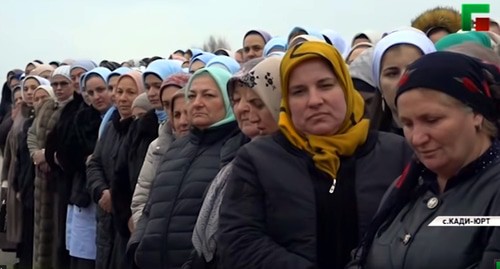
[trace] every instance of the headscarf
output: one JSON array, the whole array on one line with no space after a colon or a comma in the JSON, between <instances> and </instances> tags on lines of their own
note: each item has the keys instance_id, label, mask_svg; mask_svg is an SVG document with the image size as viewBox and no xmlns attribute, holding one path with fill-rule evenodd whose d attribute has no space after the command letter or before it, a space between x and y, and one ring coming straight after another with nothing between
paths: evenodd
<instances>
[{"instance_id":1,"label":"headscarf","mask_svg":"<svg viewBox=\"0 0 500 269\"><path fill-rule=\"evenodd\" d=\"M223 55L230 56L228 57L234 58L234 53L231 51L227 49L221 48L218 49L213 52L216 55L222 55L217 53L223 53Z\"/></svg>"},{"instance_id":2,"label":"headscarf","mask_svg":"<svg viewBox=\"0 0 500 269\"><path fill-rule=\"evenodd\" d=\"M322 42L326 43L327 42L323 39L318 38L314 36L308 35L300 35L293 37L287 45L287 50L291 45L292 47L300 43L307 41L313 41Z\"/></svg>"},{"instance_id":3,"label":"headscarf","mask_svg":"<svg viewBox=\"0 0 500 269\"><path fill-rule=\"evenodd\" d=\"M22 96L23 96L23 100L25 100L24 85L24 84L26 80L31 78L36 80L39 84L39 86L42 85L46 86L50 86L50 81L42 77L37 76L33 75L29 75L22 80L20 84Z\"/></svg>"},{"instance_id":4,"label":"headscarf","mask_svg":"<svg viewBox=\"0 0 500 269\"><path fill-rule=\"evenodd\" d=\"M70 73L73 69L78 68L80 68L84 70L85 70L85 72L89 71L99 66L94 62L90 60L85 60L77 60L70 64Z\"/></svg>"},{"instance_id":5,"label":"headscarf","mask_svg":"<svg viewBox=\"0 0 500 269\"><path fill-rule=\"evenodd\" d=\"M371 48L375 46L371 43L365 42L361 42L351 47L350 51L348 53L345 58L347 60L356 49L363 47L367 48ZM371 66L371 63L370 64Z\"/></svg>"},{"instance_id":6,"label":"headscarf","mask_svg":"<svg viewBox=\"0 0 500 269\"><path fill-rule=\"evenodd\" d=\"M30 72L30 75L40 76L43 73L47 71L53 72L55 68L48 64L42 64L38 66Z\"/></svg>"},{"instance_id":7,"label":"headscarf","mask_svg":"<svg viewBox=\"0 0 500 269\"><path fill-rule=\"evenodd\" d=\"M64 65L57 68L56 68L52 74L52 78L56 77L57 76L61 76L71 81L70 70L70 66L68 65Z\"/></svg>"},{"instance_id":8,"label":"headscarf","mask_svg":"<svg viewBox=\"0 0 500 269\"><path fill-rule=\"evenodd\" d=\"M160 59L152 62L148 65L144 73L143 74L143 80L145 81L146 76L153 74L157 76L162 81L173 74L177 73L182 72L182 62L175 60Z\"/></svg>"},{"instance_id":9,"label":"headscarf","mask_svg":"<svg viewBox=\"0 0 500 269\"><path fill-rule=\"evenodd\" d=\"M143 78L142 77L142 73L138 71L134 70L131 71L126 73L120 76L120 77L117 82L118 85L123 78L127 77L132 78L135 83L138 89L139 94L143 93L145 91L144 86Z\"/></svg>"},{"instance_id":10,"label":"headscarf","mask_svg":"<svg viewBox=\"0 0 500 269\"><path fill-rule=\"evenodd\" d=\"M92 75L94 74L100 77L105 83L107 85L108 78L111 73L111 72L108 68L102 67L98 67L89 71L83 75L82 74L83 80L81 84L82 85L86 85L86 83L91 76ZM84 88L85 87L81 88L84 89Z\"/></svg>"},{"instance_id":11,"label":"headscarf","mask_svg":"<svg viewBox=\"0 0 500 269\"><path fill-rule=\"evenodd\" d=\"M340 165L340 156L351 156L360 145L364 144L367 138L369 129L369 120L363 119L364 111L364 102L362 97L354 88L352 80L347 67L340 53L332 46L323 42L318 42L308 41L295 46L287 51L282 61L280 70L282 87L282 94L281 111L279 121L280 130L293 145L311 155L316 167L320 170L330 175L335 182ZM346 104L346 113L345 118L336 134L329 136L303 135L296 130L292 121L288 101L289 94L288 90L290 74L299 64L307 60L315 58L320 58L330 63L339 82L342 86L344 92Z\"/></svg>"},{"instance_id":12,"label":"headscarf","mask_svg":"<svg viewBox=\"0 0 500 269\"><path fill-rule=\"evenodd\" d=\"M342 36L337 32L330 29L326 29L321 31L321 33L324 37L326 42L330 44L336 48L342 55L345 58L350 49L350 44L348 44Z\"/></svg>"},{"instance_id":13,"label":"headscarf","mask_svg":"<svg viewBox=\"0 0 500 269\"><path fill-rule=\"evenodd\" d=\"M193 74L188 82L185 93L186 100L188 100L189 89L191 88L191 85L194 80L201 75L207 74L214 79L217 85L222 97L224 104L226 113L225 117L221 120L211 125L209 128L215 127L231 122L235 121L235 117L233 113L227 91L227 83L231 76L230 73L220 68L212 67L205 67L198 70Z\"/></svg>"},{"instance_id":14,"label":"headscarf","mask_svg":"<svg viewBox=\"0 0 500 269\"><path fill-rule=\"evenodd\" d=\"M493 122L498 118L498 112L496 104L494 100L495 93L490 89L488 79L484 71L488 71L493 77L495 82L500 83L500 69L493 65L485 64L476 59L463 54L445 51L428 54L420 58L408 66L407 70L400 80L395 100L396 105L399 96L408 91L417 88L426 88L438 91L446 94L460 101Z\"/></svg>"},{"instance_id":15,"label":"headscarf","mask_svg":"<svg viewBox=\"0 0 500 269\"><path fill-rule=\"evenodd\" d=\"M281 51L284 52L286 51L287 43L287 39L282 37L274 37L270 40L268 41L264 47L263 51L263 55L265 56L269 56L269 54L275 50Z\"/></svg>"},{"instance_id":16,"label":"headscarf","mask_svg":"<svg viewBox=\"0 0 500 269\"><path fill-rule=\"evenodd\" d=\"M164 80L160 88L160 98L162 94L164 89L169 86L175 86L179 88L179 89L184 88L187 84L191 76L191 74L182 72L179 72L168 77Z\"/></svg>"},{"instance_id":17,"label":"headscarf","mask_svg":"<svg viewBox=\"0 0 500 269\"><path fill-rule=\"evenodd\" d=\"M387 50L396 45L405 44L412 45L420 49L424 55L436 51L435 47L432 41L424 34L420 31L408 30L399 30L401 31L396 31L389 34L380 40L375 47L374 52L372 70L372 75L378 89L380 89L380 73L381 63L383 56Z\"/></svg>"},{"instance_id":18,"label":"headscarf","mask_svg":"<svg viewBox=\"0 0 500 269\"><path fill-rule=\"evenodd\" d=\"M71 65L76 61L72 59L66 59L62 61L61 64L62 65Z\"/></svg>"},{"instance_id":19,"label":"headscarf","mask_svg":"<svg viewBox=\"0 0 500 269\"><path fill-rule=\"evenodd\" d=\"M359 33L355 35L354 36L352 40L351 45L352 46L355 40L356 39L362 36L366 36L366 37L371 43L371 44L375 45L379 42L382 37L382 33L376 31L370 30L366 30L364 31Z\"/></svg>"},{"instance_id":20,"label":"headscarf","mask_svg":"<svg viewBox=\"0 0 500 269\"><path fill-rule=\"evenodd\" d=\"M109 74L107 79L106 83L109 84L109 81L111 77L116 76L120 76L125 74L131 71L132 69L128 67L120 67L116 69Z\"/></svg>"},{"instance_id":21,"label":"headscarf","mask_svg":"<svg viewBox=\"0 0 500 269\"><path fill-rule=\"evenodd\" d=\"M146 111L152 110L153 108L147 96L147 93L144 92L135 98L132 104L132 109L137 108L135 107L141 108Z\"/></svg>"},{"instance_id":22,"label":"headscarf","mask_svg":"<svg viewBox=\"0 0 500 269\"><path fill-rule=\"evenodd\" d=\"M455 33L447 35L442 38L437 42L436 42L435 46L438 51L442 51L452 46L457 45L468 42L472 42L483 46L487 48L492 48L491 40L488 34L483 32L471 31L469 32Z\"/></svg>"},{"instance_id":23,"label":"headscarf","mask_svg":"<svg viewBox=\"0 0 500 269\"><path fill-rule=\"evenodd\" d=\"M158 59L150 63L143 74L143 81L146 82L146 76L153 74L159 78L162 81L171 75L182 71L182 62L175 60ZM155 113L158 119L159 123L165 122L168 118L167 112L162 109L155 109Z\"/></svg>"},{"instance_id":24,"label":"headscarf","mask_svg":"<svg viewBox=\"0 0 500 269\"><path fill-rule=\"evenodd\" d=\"M47 93L51 99L55 100L56 99L55 94L52 87L49 85L41 85L37 87L34 92L33 95L40 90L47 92Z\"/></svg>"},{"instance_id":25,"label":"headscarf","mask_svg":"<svg viewBox=\"0 0 500 269\"><path fill-rule=\"evenodd\" d=\"M185 52L187 53L191 53L192 57L191 55L191 59L201 54L205 53L204 51L200 49L192 48L193 49L189 49Z\"/></svg>"},{"instance_id":26,"label":"headscarf","mask_svg":"<svg viewBox=\"0 0 500 269\"><path fill-rule=\"evenodd\" d=\"M359 79L365 82L374 88L376 87L375 81L372 76L372 69L374 49L373 47L367 49L358 56L349 66L349 71L352 78Z\"/></svg>"},{"instance_id":27,"label":"headscarf","mask_svg":"<svg viewBox=\"0 0 500 269\"><path fill-rule=\"evenodd\" d=\"M219 55L212 58L206 65L206 67L212 67L210 66L222 68L232 74L234 74L239 71L240 67L240 64L233 58L226 56Z\"/></svg>"},{"instance_id":28,"label":"headscarf","mask_svg":"<svg viewBox=\"0 0 500 269\"><path fill-rule=\"evenodd\" d=\"M203 53L196 55L198 56L193 56L190 61L189 67L189 71L190 70L193 63L198 60L205 64L205 67L209 61L217 55L214 54L205 52Z\"/></svg>"},{"instance_id":29,"label":"headscarf","mask_svg":"<svg viewBox=\"0 0 500 269\"><path fill-rule=\"evenodd\" d=\"M244 36L243 40L248 36L252 34L256 34L261 36L263 39L265 44L271 40L272 36L267 32L266 31L253 29L253 30L248 31Z\"/></svg>"},{"instance_id":30,"label":"headscarf","mask_svg":"<svg viewBox=\"0 0 500 269\"><path fill-rule=\"evenodd\" d=\"M294 27L290 32L287 39L288 43L289 44L293 38L291 37L294 35L299 32L304 32L306 36L307 35L312 36L318 39L323 40L324 40L324 37L322 33L314 29L308 28L300 27L296 26L298 27ZM301 35L303 35L302 33Z\"/></svg>"},{"instance_id":31,"label":"headscarf","mask_svg":"<svg viewBox=\"0 0 500 269\"><path fill-rule=\"evenodd\" d=\"M279 118L280 105L281 101L281 93L280 66L282 57L278 56L272 56L264 59L243 76L235 76L228 81L227 87L229 96L233 95L237 83L241 84L255 91L271 113L275 121L277 122Z\"/></svg>"}]
</instances>

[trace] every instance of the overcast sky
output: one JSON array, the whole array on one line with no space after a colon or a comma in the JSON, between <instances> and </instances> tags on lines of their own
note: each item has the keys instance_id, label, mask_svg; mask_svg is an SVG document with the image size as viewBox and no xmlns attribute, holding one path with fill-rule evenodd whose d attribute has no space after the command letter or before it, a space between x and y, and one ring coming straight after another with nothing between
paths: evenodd
<instances>
[{"instance_id":1,"label":"overcast sky","mask_svg":"<svg viewBox=\"0 0 500 269\"><path fill-rule=\"evenodd\" d=\"M457 0L427 0L423 1L411 0L352 0L348 1L334 0L151 0L50 0L46 1L32 0L2 0L2 7L0 11L0 35L2 39L0 46L1 63L0 73L4 78L7 71L16 67L24 69L27 62L36 59L40 59L46 62L68 58L89 58L98 62L103 59L121 62L133 58L141 58L157 55L166 57L175 50L201 45L212 34L225 38L230 43L232 51L238 49L241 45L243 35L247 30L257 28L266 30L273 35L286 35L293 27L298 25L320 29L329 28L341 33L345 39L351 40L353 34L365 29L372 29L382 31L409 24L412 18L424 10L439 5L450 5L460 10L462 2ZM491 3L490 18L500 18L500 1L467 0L468 3Z\"/></svg>"}]
</instances>

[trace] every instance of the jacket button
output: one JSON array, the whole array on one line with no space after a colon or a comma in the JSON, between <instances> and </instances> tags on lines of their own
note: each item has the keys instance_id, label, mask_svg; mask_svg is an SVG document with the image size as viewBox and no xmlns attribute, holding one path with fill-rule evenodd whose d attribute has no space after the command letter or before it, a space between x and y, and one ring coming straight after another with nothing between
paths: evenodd
<instances>
[{"instance_id":1,"label":"jacket button","mask_svg":"<svg viewBox=\"0 0 500 269\"><path fill-rule=\"evenodd\" d=\"M402 242L404 245L407 245L411 239L411 234L408 233L404 235Z\"/></svg>"},{"instance_id":2,"label":"jacket button","mask_svg":"<svg viewBox=\"0 0 500 269\"><path fill-rule=\"evenodd\" d=\"M434 209L438 204L439 202L438 198L434 197L433 197L429 199L427 203L427 207L430 209Z\"/></svg>"}]
</instances>

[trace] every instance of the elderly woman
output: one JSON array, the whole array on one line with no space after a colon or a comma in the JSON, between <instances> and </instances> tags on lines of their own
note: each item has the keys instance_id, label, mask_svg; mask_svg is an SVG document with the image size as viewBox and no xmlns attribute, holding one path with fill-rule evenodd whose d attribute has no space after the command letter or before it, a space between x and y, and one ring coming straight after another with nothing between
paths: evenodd
<instances>
[{"instance_id":1,"label":"elderly woman","mask_svg":"<svg viewBox=\"0 0 500 269\"><path fill-rule=\"evenodd\" d=\"M364 105L362 97L354 88L344 60L335 47L323 42L307 41L289 49L281 63L280 72L282 95L279 122L279 132L253 141L242 148L233 162L233 168L220 210L220 234L218 243L224 268L342 268L349 259L349 253L358 243L359 237L369 223L383 194L392 181L401 173L410 153L409 149L402 138L393 134L369 132L369 120L363 119Z\"/></svg>"},{"instance_id":2,"label":"elderly woman","mask_svg":"<svg viewBox=\"0 0 500 269\"><path fill-rule=\"evenodd\" d=\"M278 122L281 94L281 85L279 75L279 69L281 60L281 56L272 56L261 61L254 67L236 75L228 82L228 93L232 102L234 111L240 130L245 137L232 139L231 143L236 143L241 146L247 143L249 139L253 140L262 135L270 135L278 130ZM232 172L234 155L225 156L223 161L224 165L212 183L205 197L193 234L193 244L195 248L197 258L191 263L191 268L216 268L218 264L217 242L220 205L227 185L227 181ZM251 60L243 65L253 64ZM200 267L200 263L206 265Z\"/></svg>"},{"instance_id":3,"label":"elderly woman","mask_svg":"<svg viewBox=\"0 0 500 269\"><path fill-rule=\"evenodd\" d=\"M171 100L173 95L184 87L187 83L190 77L190 74L178 73L170 76L161 84L160 91L160 100L165 111L169 112L168 121L160 126L158 138L152 141L149 146L139 174L132 198L131 205L131 212L132 214L130 226L131 233L142 214L145 205L148 199L152 181L153 181L155 176L157 167L162 157L173 141L177 138L179 138L185 134L173 133L172 124L173 114L170 112L172 107Z\"/></svg>"},{"instance_id":4,"label":"elderly woman","mask_svg":"<svg viewBox=\"0 0 500 269\"><path fill-rule=\"evenodd\" d=\"M498 97L500 74L497 67L484 64L468 56L451 52L438 52L424 56L409 66L399 85L396 97L399 117L407 140L415 152L416 157L386 196L359 252L355 263L364 268L494 268L494 259L500 258L500 227L434 227L428 225L438 216L500 216L500 145L497 139Z\"/></svg>"},{"instance_id":5,"label":"elderly woman","mask_svg":"<svg viewBox=\"0 0 500 269\"><path fill-rule=\"evenodd\" d=\"M129 250L140 268L180 268L188 259L193 249L191 241L193 229L201 207L205 191L219 171L222 155L230 154L238 149L230 144L225 146L227 141L240 133L236 125L235 119L227 93L226 86L231 74L220 68L207 67L199 70L189 79L185 96L189 102L189 111L192 129L188 135L175 141L161 159L151 189L149 200L129 244Z\"/></svg>"}]
</instances>

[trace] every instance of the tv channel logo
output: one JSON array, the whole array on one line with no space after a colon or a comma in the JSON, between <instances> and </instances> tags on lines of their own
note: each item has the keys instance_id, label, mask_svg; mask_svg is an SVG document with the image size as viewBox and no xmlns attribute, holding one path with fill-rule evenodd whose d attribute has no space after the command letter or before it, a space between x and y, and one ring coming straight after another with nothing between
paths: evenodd
<instances>
[{"instance_id":1,"label":"tv channel logo","mask_svg":"<svg viewBox=\"0 0 500 269\"><path fill-rule=\"evenodd\" d=\"M471 31L473 27L477 31L489 31L490 21L489 17L479 17L474 20L472 18L472 14L476 13L477 14L486 14L490 12L490 4L462 4L461 17L462 15L462 30L467 31Z\"/></svg>"}]
</instances>

